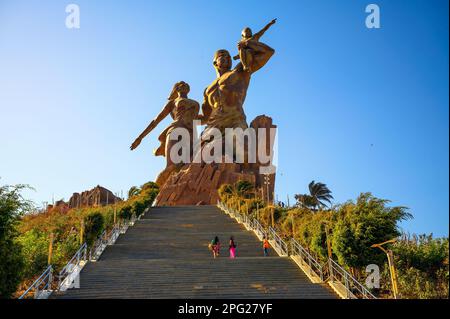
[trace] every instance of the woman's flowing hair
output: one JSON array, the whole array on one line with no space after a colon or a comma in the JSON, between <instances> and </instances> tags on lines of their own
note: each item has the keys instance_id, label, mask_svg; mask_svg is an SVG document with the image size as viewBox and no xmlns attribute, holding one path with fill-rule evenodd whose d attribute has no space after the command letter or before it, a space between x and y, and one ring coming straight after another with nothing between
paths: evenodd
<instances>
[{"instance_id":1,"label":"woman's flowing hair","mask_svg":"<svg viewBox=\"0 0 450 319\"><path fill-rule=\"evenodd\" d=\"M187 85L189 88L189 86L186 82L182 81L175 83L171 92L168 98L168 100L173 100L177 98L179 89L182 85Z\"/></svg>"}]
</instances>

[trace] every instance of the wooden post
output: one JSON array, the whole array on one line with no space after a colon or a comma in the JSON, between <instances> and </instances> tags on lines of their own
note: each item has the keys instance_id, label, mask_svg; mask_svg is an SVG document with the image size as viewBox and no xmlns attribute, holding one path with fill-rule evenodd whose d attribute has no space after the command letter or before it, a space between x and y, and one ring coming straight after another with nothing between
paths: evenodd
<instances>
[{"instance_id":1,"label":"wooden post","mask_svg":"<svg viewBox=\"0 0 450 319\"><path fill-rule=\"evenodd\" d=\"M291 216L292 232L292 236L295 240L295 234L294 219L294 215L291 211Z\"/></svg>"},{"instance_id":2,"label":"wooden post","mask_svg":"<svg viewBox=\"0 0 450 319\"><path fill-rule=\"evenodd\" d=\"M259 203L257 203L256 210L257 210L256 212L256 216L258 223L259 221Z\"/></svg>"},{"instance_id":3,"label":"wooden post","mask_svg":"<svg viewBox=\"0 0 450 319\"><path fill-rule=\"evenodd\" d=\"M272 206L271 209L272 228L276 227L274 225L274 206Z\"/></svg>"},{"instance_id":4,"label":"wooden post","mask_svg":"<svg viewBox=\"0 0 450 319\"><path fill-rule=\"evenodd\" d=\"M332 256L332 250L331 243L329 238L328 229L327 225L325 225L326 238L327 246L328 256L331 260Z\"/></svg>"},{"instance_id":5,"label":"wooden post","mask_svg":"<svg viewBox=\"0 0 450 319\"><path fill-rule=\"evenodd\" d=\"M84 217L81 221L80 232L80 245L82 245L84 241L84 229L85 231L84 227L85 229Z\"/></svg>"},{"instance_id":6,"label":"wooden post","mask_svg":"<svg viewBox=\"0 0 450 319\"><path fill-rule=\"evenodd\" d=\"M53 249L54 234L53 231L50 234L49 244L48 255L48 265L50 265L51 264Z\"/></svg>"},{"instance_id":7,"label":"wooden post","mask_svg":"<svg viewBox=\"0 0 450 319\"><path fill-rule=\"evenodd\" d=\"M117 218L117 214L116 205L114 205L114 225L116 225Z\"/></svg>"}]
</instances>

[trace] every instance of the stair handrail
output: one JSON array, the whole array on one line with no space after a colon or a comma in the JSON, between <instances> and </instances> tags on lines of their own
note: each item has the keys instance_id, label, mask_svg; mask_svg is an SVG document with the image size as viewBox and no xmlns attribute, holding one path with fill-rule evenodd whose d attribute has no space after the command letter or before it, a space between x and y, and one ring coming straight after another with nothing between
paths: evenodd
<instances>
[{"instance_id":1,"label":"stair handrail","mask_svg":"<svg viewBox=\"0 0 450 319\"><path fill-rule=\"evenodd\" d=\"M87 244L85 241L78 250L62 269L59 273L58 276L58 291L61 287L61 286L66 278L72 274L76 267L82 266L81 265L81 263L87 261Z\"/></svg>"},{"instance_id":2,"label":"stair handrail","mask_svg":"<svg viewBox=\"0 0 450 319\"><path fill-rule=\"evenodd\" d=\"M234 212L234 217L238 222L242 222L242 216L238 210L234 209L233 208Z\"/></svg>"},{"instance_id":3,"label":"stair handrail","mask_svg":"<svg viewBox=\"0 0 450 319\"><path fill-rule=\"evenodd\" d=\"M120 235L121 227L118 225L120 224L115 224L108 234L107 235L106 240L108 245L112 245L119 236ZM127 228L128 230L128 227Z\"/></svg>"},{"instance_id":4,"label":"stair handrail","mask_svg":"<svg viewBox=\"0 0 450 319\"><path fill-rule=\"evenodd\" d=\"M226 210L226 205L225 207L224 203L222 203L219 199L217 202L217 205L220 209L225 210Z\"/></svg>"},{"instance_id":5,"label":"stair handrail","mask_svg":"<svg viewBox=\"0 0 450 319\"><path fill-rule=\"evenodd\" d=\"M235 218L236 217L235 212L236 211L232 208L227 206L225 206L228 213L232 218Z\"/></svg>"},{"instance_id":6,"label":"stair handrail","mask_svg":"<svg viewBox=\"0 0 450 319\"><path fill-rule=\"evenodd\" d=\"M372 293L350 274L333 260L330 257L327 262L328 266L327 268L319 263L310 253L293 238L291 238L291 243L290 247L292 250L291 254L298 255L305 261L316 274L320 277L321 281L324 281L324 273L328 271L329 273L329 281L338 280L346 289L347 298L357 298L350 289L354 288L364 299L377 299ZM274 228L270 227L268 231L267 231L256 218L250 220L250 227L257 233L264 237L273 239L276 245L281 251L287 255L290 254L289 247L286 243L278 234ZM219 200L217 206L238 220L241 215L234 209L229 207ZM240 222L242 223L242 218Z\"/></svg>"},{"instance_id":7,"label":"stair handrail","mask_svg":"<svg viewBox=\"0 0 450 319\"><path fill-rule=\"evenodd\" d=\"M58 284L57 289L59 290L64 281L72 272L76 266L80 266L81 261L87 262L88 261L96 260L107 245L111 244L115 241L122 231L126 231L130 223L124 223L122 224L115 224L112 230L109 232L105 229L92 246L88 253L87 242L83 243L78 250L58 274ZM39 277L39 278L34 281L18 299L24 299L31 291L35 290L34 299L39 299L42 292L46 291L50 293L52 292L53 276L53 265L49 265ZM134 222L140 219L135 217ZM99 249L103 250L98 254ZM42 288L40 288L42 284L44 284Z\"/></svg>"},{"instance_id":8,"label":"stair handrail","mask_svg":"<svg viewBox=\"0 0 450 319\"><path fill-rule=\"evenodd\" d=\"M299 256L304 263L308 265L311 270L319 277L322 282L324 278L323 273L324 273L323 268L324 266L317 261L298 241L293 238L291 238L291 255L298 256Z\"/></svg>"},{"instance_id":9,"label":"stair handrail","mask_svg":"<svg viewBox=\"0 0 450 319\"><path fill-rule=\"evenodd\" d=\"M378 299L374 295L348 272L338 264L331 258L328 259L329 270L330 274L329 275L331 281L337 281L341 283L345 288L346 296L348 299L359 298L353 293L355 292L363 297L363 299Z\"/></svg>"},{"instance_id":10,"label":"stair handrail","mask_svg":"<svg viewBox=\"0 0 450 319\"><path fill-rule=\"evenodd\" d=\"M252 220L254 221L254 230L258 233L263 237L268 238L268 235L266 230L265 229L257 219Z\"/></svg>"},{"instance_id":11,"label":"stair handrail","mask_svg":"<svg viewBox=\"0 0 450 319\"><path fill-rule=\"evenodd\" d=\"M129 225L132 226L134 225L137 219L137 217L135 213L133 213L129 221Z\"/></svg>"},{"instance_id":12,"label":"stair handrail","mask_svg":"<svg viewBox=\"0 0 450 319\"><path fill-rule=\"evenodd\" d=\"M269 234L272 240L274 240L276 245L280 250L280 251L286 255L289 255L289 250L288 246L284 240L278 235L275 229L270 226L269 229Z\"/></svg>"},{"instance_id":13,"label":"stair handrail","mask_svg":"<svg viewBox=\"0 0 450 319\"><path fill-rule=\"evenodd\" d=\"M51 290L51 286L53 281L53 266L49 265L46 269L40 276L39 278L35 280L31 286L17 299L24 299L34 288L34 299L39 299L41 291L46 291ZM41 287L42 283L43 285L42 289Z\"/></svg>"},{"instance_id":14,"label":"stair handrail","mask_svg":"<svg viewBox=\"0 0 450 319\"><path fill-rule=\"evenodd\" d=\"M124 223L122 224L115 224L109 232L105 229L95 242L90 250L89 255L89 260L94 261L92 260L97 260L107 245L113 244L120 234L126 232L129 226L129 223Z\"/></svg>"},{"instance_id":15,"label":"stair handrail","mask_svg":"<svg viewBox=\"0 0 450 319\"><path fill-rule=\"evenodd\" d=\"M105 246L106 246L105 240L106 234L106 228L97 239L92 246L89 252L89 260L97 260L97 259L101 253L100 250L103 251L104 247Z\"/></svg>"}]
</instances>

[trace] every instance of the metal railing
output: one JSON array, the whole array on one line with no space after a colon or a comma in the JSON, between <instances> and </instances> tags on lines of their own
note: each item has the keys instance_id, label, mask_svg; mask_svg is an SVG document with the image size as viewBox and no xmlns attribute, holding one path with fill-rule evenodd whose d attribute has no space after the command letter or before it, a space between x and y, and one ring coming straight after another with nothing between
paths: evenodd
<instances>
[{"instance_id":1,"label":"metal railing","mask_svg":"<svg viewBox=\"0 0 450 319\"><path fill-rule=\"evenodd\" d=\"M330 257L328 260L330 280L339 282L345 287L346 297L348 299L360 298L367 299L377 299L371 292L360 283L350 274L333 260Z\"/></svg>"},{"instance_id":2,"label":"metal railing","mask_svg":"<svg viewBox=\"0 0 450 319\"><path fill-rule=\"evenodd\" d=\"M70 260L62 269L59 273L58 278L58 289L60 290L64 285L69 286L74 279L72 275L76 276L87 261L87 245L85 242L74 255Z\"/></svg>"},{"instance_id":3,"label":"metal railing","mask_svg":"<svg viewBox=\"0 0 450 319\"><path fill-rule=\"evenodd\" d=\"M100 256L103 252L107 245L112 245L116 241L120 234L122 234L126 232L131 222L127 222L122 224L116 224L108 233L105 229L93 245L89 252L89 261L97 261Z\"/></svg>"},{"instance_id":4,"label":"metal railing","mask_svg":"<svg viewBox=\"0 0 450 319\"><path fill-rule=\"evenodd\" d=\"M107 235L106 237L106 241L107 245L111 245L115 243L121 232L122 227L118 224L116 224L110 231ZM129 224L130 227L131 223L131 221ZM128 227L127 228L128 230Z\"/></svg>"},{"instance_id":5,"label":"metal railing","mask_svg":"<svg viewBox=\"0 0 450 319\"><path fill-rule=\"evenodd\" d=\"M105 229L102 233L94 243L89 252L89 260L91 261L97 261L103 251L106 247L107 246L106 241L106 231Z\"/></svg>"},{"instance_id":6,"label":"metal railing","mask_svg":"<svg viewBox=\"0 0 450 319\"><path fill-rule=\"evenodd\" d=\"M34 293L33 299L39 299L43 297L47 297L51 292L51 287L53 280L53 269L52 265L49 265L46 269L41 275L18 299L26 299L26 298L31 292L35 292Z\"/></svg>"},{"instance_id":7,"label":"metal railing","mask_svg":"<svg viewBox=\"0 0 450 319\"><path fill-rule=\"evenodd\" d=\"M345 290L346 295L345 298L353 298L376 299L376 297L365 287L360 283L350 274L333 260L329 258L326 264L322 265L304 248L298 243L295 239L291 238L290 246L282 239L272 227L269 227L269 231L266 230L257 219L251 219L246 215L242 215L234 209L227 206L223 203L219 201L217 205L218 207L241 223L248 223L250 227L260 238L265 237L274 240L277 249L283 254L288 255L299 256L303 262L309 266L310 270L314 272L320 279L322 281L326 280L327 275L329 281L341 283Z\"/></svg>"},{"instance_id":8,"label":"metal railing","mask_svg":"<svg viewBox=\"0 0 450 319\"><path fill-rule=\"evenodd\" d=\"M275 243L276 248L277 248L280 250L281 254L288 255L289 255L289 249L288 245L276 232L274 228L270 227L269 228L269 236Z\"/></svg>"},{"instance_id":9,"label":"metal railing","mask_svg":"<svg viewBox=\"0 0 450 319\"><path fill-rule=\"evenodd\" d=\"M310 270L323 281L324 278L323 273L324 273L323 269L323 265L322 265L302 246L293 238L291 238L291 255L298 256L304 263L308 265Z\"/></svg>"},{"instance_id":10,"label":"metal railing","mask_svg":"<svg viewBox=\"0 0 450 319\"><path fill-rule=\"evenodd\" d=\"M233 214L235 219L240 223L244 222L243 221L243 216L238 210L234 209L233 210Z\"/></svg>"},{"instance_id":11,"label":"metal railing","mask_svg":"<svg viewBox=\"0 0 450 319\"><path fill-rule=\"evenodd\" d=\"M217 202L217 205L220 209L225 210L226 210L227 206L226 208L225 204L223 204L219 199Z\"/></svg>"},{"instance_id":12,"label":"metal railing","mask_svg":"<svg viewBox=\"0 0 450 319\"><path fill-rule=\"evenodd\" d=\"M255 232L261 237L269 238L266 230L265 229L258 220L254 219L253 222L253 227Z\"/></svg>"},{"instance_id":13,"label":"metal railing","mask_svg":"<svg viewBox=\"0 0 450 319\"><path fill-rule=\"evenodd\" d=\"M136 215L137 214L133 213L129 221L129 226L133 226L135 223L137 219Z\"/></svg>"},{"instance_id":14,"label":"metal railing","mask_svg":"<svg viewBox=\"0 0 450 319\"><path fill-rule=\"evenodd\" d=\"M129 226L134 225L136 221L141 219L142 213L138 218L134 213L130 219L130 220L120 224L116 224L108 233L105 229L95 242L89 251L86 243L83 244L69 261L58 274L58 284L56 289L60 290L71 286L73 281L75 280L84 264L88 262L97 260L108 244L111 245L116 241L120 234L125 233ZM41 275L18 299L24 299L32 292L34 292L34 299L44 298L48 298L52 291L52 286L54 280L53 275L53 266L49 265L45 271Z\"/></svg>"}]
</instances>

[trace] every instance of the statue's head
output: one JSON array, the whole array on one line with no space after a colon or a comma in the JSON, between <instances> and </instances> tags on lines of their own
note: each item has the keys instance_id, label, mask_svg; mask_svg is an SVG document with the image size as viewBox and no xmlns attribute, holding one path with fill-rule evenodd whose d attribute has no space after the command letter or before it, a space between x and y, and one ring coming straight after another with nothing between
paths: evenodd
<instances>
[{"instance_id":1,"label":"statue's head","mask_svg":"<svg viewBox=\"0 0 450 319\"><path fill-rule=\"evenodd\" d=\"M232 66L232 62L231 57L228 51L224 49L219 49L221 50L216 51L214 55L213 64L219 74L221 74L225 72L230 70Z\"/></svg>"},{"instance_id":2,"label":"statue's head","mask_svg":"<svg viewBox=\"0 0 450 319\"><path fill-rule=\"evenodd\" d=\"M172 100L176 98L180 95L186 94L184 95L186 95L190 92L190 88L189 84L183 81L181 81L176 83L175 84L171 93L168 98L170 100Z\"/></svg>"},{"instance_id":3,"label":"statue's head","mask_svg":"<svg viewBox=\"0 0 450 319\"><path fill-rule=\"evenodd\" d=\"M252 30L248 27L247 27L243 29L241 33L242 38L251 38L252 36Z\"/></svg>"}]
</instances>

